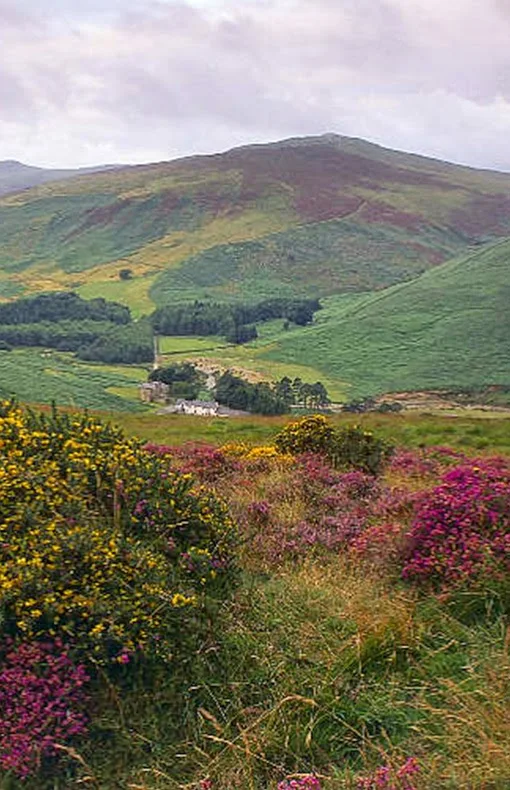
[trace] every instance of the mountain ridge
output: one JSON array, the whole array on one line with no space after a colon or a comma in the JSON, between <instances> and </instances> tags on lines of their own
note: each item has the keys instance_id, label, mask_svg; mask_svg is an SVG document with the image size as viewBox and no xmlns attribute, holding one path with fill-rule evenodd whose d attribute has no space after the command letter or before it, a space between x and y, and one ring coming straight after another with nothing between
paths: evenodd
<instances>
[{"instance_id":1,"label":"mountain ridge","mask_svg":"<svg viewBox=\"0 0 510 790\"><path fill-rule=\"evenodd\" d=\"M189 157L167 162L115 167L54 180L0 198L0 298L48 290L75 290L83 296L104 295L128 305L138 314L150 312L155 305L195 298L223 300L252 300L270 295L315 297L335 293L380 289L417 276L422 272L468 250L469 246L510 235L510 174L470 168L388 149L362 139L330 134L237 147L223 153ZM124 280L119 273L128 270Z\"/></svg>"}]
</instances>

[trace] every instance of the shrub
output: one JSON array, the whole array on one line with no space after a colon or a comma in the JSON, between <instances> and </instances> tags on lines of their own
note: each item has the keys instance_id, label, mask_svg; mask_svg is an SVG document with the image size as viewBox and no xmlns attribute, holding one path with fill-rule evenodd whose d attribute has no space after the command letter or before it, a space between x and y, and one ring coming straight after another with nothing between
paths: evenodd
<instances>
[{"instance_id":1,"label":"shrub","mask_svg":"<svg viewBox=\"0 0 510 790\"><path fill-rule=\"evenodd\" d=\"M311 415L290 423L283 428L277 435L274 442L280 452L295 455L299 455L307 453L315 453L331 455L335 432L333 428L323 415Z\"/></svg>"},{"instance_id":2,"label":"shrub","mask_svg":"<svg viewBox=\"0 0 510 790\"><path fill-rule=\"evenodd\" d=\"M284 780L278 784L278 790L321 790L321 784L319 779L313 775L308 775L303 777L288 779Z\"/></svg>"},{"instance_id":3,"label":"shrub","mask_svg":"<svg viewBox=\"0 0 510 790\"><path fill-rule=\"evenodd\" d=\"M398 768L395 769L388 765L381 766L373 772L370 776L362 777L358 780L357 786L357 790L415 790L415 786L413 778L420 770L419 763L415 757L410 757Z\"/></svg>"},{"instance_id":4,"label":"shrub","mask_svg":"<svg viewBox=\"0 0 510 790\"><path fill-rule=\"evenodd\" d=\"M374 475L380 472L386 460L391 456L393 449L389 444L380 438L376 437L370 432L365 431L359 426L345 428L336 432L332 450L332 457L334 465L338 467L352 467Z\"/></svg>"},{"instance_id":5,"label":"shrub","mask_svg":"<svg viewBox=\"0 0 510 790\"><path fill-rule=\"evenodd\" d=\"M63 746L79 735L85 734L87 729L87 717L85 713L87 698L85 687L89 679L83 664L75 665L69 655L69 648L59 640L47 641L40 643L23 643L16 646L8 639L0 673L0 766L24 779L33 772L44 759L56 757Z\"/></svg>"},{"instance_id":6,"label":"shrub","mask_svg":"<svg viewBox=\"0 0 510 790\"><path fill-rule=\"evenodd\" d=\"M137 441L126 440L119 431L86 417L72 418L56 415L48 417L29 415L12 404L4 403L0 409L0 632L26 641L56 635L72 641L74 648L92 652L96 660L108 665L129 660L133 652L169 661L179 651L185 651L203 602L230 581L233 527L223 505L209 492L193 489L193 478L170 471L160 459L144 451ZM202 560L199 572L189 568L187 555L200 551Z\"/></svg>"},{"instance_id":7,"label":"shrub","mask_svg":"<svg viewBox=\"0 0 510 790\"><path fill-rule=\"evenodd\" d=\"M181 446L171 447L171 446L148 444L144 446L146 450L160 457L164 458L182 474L194 476L204 483L212 483L216 482L225 476L238 470L239 464L234 455L227 453L221 448L205 443L196 443L188 442Z\"/></svg>"},{"instance_id":8,"label":"shrub","mask_svg":"<svg viewBox=\"0 0 510 790\"><path fill-rule=\"evenodd\" d=\"M282 452L297 455L311 453L325 455L336 468L355 468L375 475L379 473L386 460L391 456L393 449L388 443L369 432L365 432L358 426L335 430L323 415L314 415L305 417L286 426L275 438L276 447Z\"/></svg>"},{"instance_id":9,"label":"shrub","mask_svg":"<svg viewBox=\"0 0 510 790\"><path fill-rule=\"evenodd\" d=\"M429 582L439 585L460 585L466 582L490 582L507 579L510 568L510 467L507 461L502 459L486 459L467 462L451 469L444 474L440 485L435 488L422 500L411 528L409 552L403 571L404 577L419 582Z\"/></svg>"}]
</instances>

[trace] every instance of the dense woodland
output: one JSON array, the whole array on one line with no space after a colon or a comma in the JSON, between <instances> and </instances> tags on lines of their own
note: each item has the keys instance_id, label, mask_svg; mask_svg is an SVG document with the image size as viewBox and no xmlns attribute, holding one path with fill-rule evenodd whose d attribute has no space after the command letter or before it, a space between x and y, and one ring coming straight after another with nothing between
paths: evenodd
<instances>
[{"instance_id":1,"label":"dense woodland","mask_svg":"<svg viewBox=\"0 0 510 790\"><path fill-rule=\"evenodd\" d=\"M267 300L254 304L243 304L231 305L213 302L209 303L198 301L177 305L172 305L160 308L151 315L151 323L156 333L166 335L200 335L204 336L219 335L225 336L228 342L243 343L256 338L257 334L255 324L269 320L280 318L301 326L311 323L314 315L320 308L319 300L307 299L302 300L277 298Z\"/></svg>"},{"instance_id":2,"label":"dense woodland","mask_svg":"<svg viewBox=\"0 0 510 790\"><path fill-rule=\"evenodd\" d=\"M153 343L152 330L148 321L133 322L128 308L117 303L108 301L102 298L86 300L73 293L58 292L17 300L0 306L0 341L4 348L37 346L76 353L80 359L110 363L140 364L153 360Z\"/></svg>"},{"instance_id":3,"label":"dense woodland","mask_svg":"<svg viewBox=\"0 0 510 790\"><path fill-rule=\"evenodd\" d=\"M17 300L8 303L0 304L0 325L32 324L44 322L81 321L91 321L110 322L118 324L128 324L131 320L130 310L123 305L100 298L85 300L72 292L55 292Z\"/></svg>"},{"instance_id":4,"label":"dense woodland","mask_svg":"<svg viewBox=\"0 0 510 790\"><path fill-rule=\"evenodd\" d=\"M238 344L249 342L257 337L255 322L277 318L303 325L313 320L314 312L320 308L318 300L269 300L253 305L231 305L198 302L158 309L148 318L133 322L128 307L100 298L86 301L74 293L58 292L17 300L0 306L0 342L3 348L39 346L74 352L81 359L111 363L142 364L153 360L153 332L166 335L224 335L227 342Z\"/></svg>"}]
</instances>

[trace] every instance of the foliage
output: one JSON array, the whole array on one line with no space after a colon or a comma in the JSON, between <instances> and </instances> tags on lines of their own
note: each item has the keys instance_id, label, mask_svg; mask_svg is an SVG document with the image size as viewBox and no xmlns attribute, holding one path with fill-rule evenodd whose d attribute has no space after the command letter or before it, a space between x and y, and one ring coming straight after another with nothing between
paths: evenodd
<instances>
[{"instance_id":1,"label":"foliage","mask_svg":"<svg viewBox=\"0 0 510 790\"><path fill-rule=\"evenodd\" d=\"M506 459L491 458L473 460L452 468L445 473L439 486L434 489L418 509L410 533L410 552L403 570L404 577L422 583L431 582L441 586L474 584L489 585L499 581L506 582L510 566L510 467Z\"/></svg>"},{"instance_id":2,"label":"foliage","mask_svg":"<svg viewBox=\"0 0 510 790\"><path fill-rule=\"evenodd\" d=\"M96 338L91 344L80 348L77 354L79 358L92 361L98 361L109 364L140 364L152 361L154 356L153 341L152 333L147 322L139 322L135 324L131 324L125 327L114 327L108 332Z\"/></svg>"},{"instance_id":3,"label":"foliage","mask_svg":"<svg viewBox=\"0 0 510 790\"><path fill-rule=\"evenodd\" d=\"M257 330L255 324L236 324L233 329L226 334L225 338L228 343L238 344L243 344L255 340L258 336Z\"/></svg>"},{"instance_id":4,"label":"foliage","mask_svg":"<svg viewBox=\"0 0 510 790\"><path fill-rule=\"evenodd\" d=\"M197 335L201 336L224 335L228 343L241 344L257 338L257 330L254 324L277 318L284 318L301 326L311 323L315 312L321 308L318 300L302 300L273 298L254 304L227 304L199 301L161 307L151 315L151 322L155 332L164 335Z\"/></svg>"},{"instance_id":5,"label":"foliage","mask_svg":"<svg viewBox=\"0 0 510 790\"><path fill-rule=\"evenodd\" d=\"M0 306L0 341L9 346L40 346L59 350L76 352L81 359L114 363L142 363L151 361L153 357L153 347L152 332L147 322L132 323L129 310L124 306L99 298L86 301L73 293L56 293L23 299Z\"/></svg>"},{"instance_id":6,"label":"foliage","mask_svg":"<svg viewBox=\"0 0 510 790\"><path fill-rule=\"evenodd\" d=\"M62 750L77 736L83 736L87 733L88 717L85 712L88 696L85 690L89 677L83 664L75 664L69 654L69 647L56 638L49 641L15 643L9 639L4 643L0 663L0 766L23 779L40 769L42 763L62 754Z\"/></svg>"},{"instance_id":7,"label":"foliage","mask_svg":"<svg viewBox=\"0 0 510 790\"><path fill-rule=\"evenodd\" d=\"M25 640L55 635L72 640L73 646L88 651L107 666L139 653L168 661L186 645L182 635L197 616L204 600L230 578L232 525L223 507L210 493L193 491L191 478L168 472L153 455L146 454L137 442L125 439L117 430L85 417L75 418L30 416L8 403L3 404L0 420L0 534L0 604L3 632ZM207 571L196 575L184 564L184 557L197 550L206 559Z\"/></svg>"},{"instance_id":8,"label":"foliage","mask_svg":"<svg viewBox=\"0 0 510 790\"><path fill-rule=\"evenodd\" d=\"M334 428L328 420L323 415L312 415L291 423L284 428L275 438L275 444L282 451L297 455L308 452L325 454L336 467L360 469L373 474L379 473L383 465L392 453L392 447L385 440L375 437L370 431L365 431L359 426L347 427L339 430Z\"/></svg>"},{"instance_id":9,"label":"foliage","mask_svg":"<svg viewBox=\"0 0 510 790\"><path fill-rule=\"evenodd\" d=\"M297 455L305 453L322 453L330 455L335 433L334 429L326 418L321 415L311 415L290 423L275 437L275 444L280 451Z\"/></svg>"},{"instance_id":10,"label":"foliage","mask_svg":"<svg viewBox=\"0 0 510 790\"><path fill-rule=\"evenodd\" d=\"M418 761L415 757L409 757L401 766L396 769L386 765L376 769L371 776L363 777L358 780L357 786L357 790L415 790L415 785L412 778L421 770Z\"/></svg>"},{"instance_id":11,"label":"foliage","mask_svg":"<svg viewBox=\"0 0 510 790\"><path fill-rule=\"evenodd\" d=\"M389 443L356 425L356 426L344 428L336 433L331 452L333 463L340 467L351 467L365 471L372 474L378 474L393 452L393 448Z\"/></svg>"},{"instance_id":12,"label":"foliage","mask_svg":"<svg viewBox=\"0 0 510 790\"><path fill-rule=\"evenodd\" d=\"M183 397L191 399L197 398L202 387L205 381L205 377L195 365L186 362L184 363L177 363L158 368L150 372L149 377L149 381L160 381L168 385L170 388L169 392L172 397Z\"/></svg>"},{"instance_id":13,"label":"foliage","mask_svg":"<svg viewBox=\"0 0 510 790\"><path fill-rule=\"evenodd\" d=\"M272 415L281 414L287 411L288 405L278 394L276 389L265 383L253 384L227 371L220 376L216 382L215 393L216 400L221 404L233 409L261 414Z\"/></svg>"},{"instance_id":14,"label":"foliage","mask_svg":"<svg viewBox=\"0 0 510 790\"><path fill-rule=\"evenodd\" d=\"M312 775L291 779L286 779L278 784L278 790L321 790L321 784L318 778Z\"/></svg>"},{"instance_id":15,"label":"foliage","mask_svg":"<svg viewBox=\"0 0 510 790\"><path fill-rule=\"evenodd\" d=\"M123 305L100 298L85 300L75 293L69 292L55 292L38 295L34 297L27 297L6 303L0 305L0 324L34 324L42 322L57 323L63 321L92 321L111 322L119 324L126 324L130 322L131 318L129 309Z\"/></svg>"},{"instance_id":16,"label":"foliage","mask_svg":"<svg viewBox=\"0 0 510 790\"><path fill-rule=\"evenodd\" d=\"M394 790L504 787L510 774L510 731L507 714L510 675L505 635L507 624L498 607L480 594L480 617L462 620L444 592L403 582L400 574L410 555L409 534L417 516L449 475L469 465L485 468L483 463L467 461L462 452L445 446L397 450L377 477L359 469L334 468L327 453L291 456L278 450L261 431L259 446L250 444L259 421L253 420L251 433L236 429L240 441L217 445L162 446L136 450L152 460L163 480L175 481L189 474L225 499L239 527L236 555L243 572L233 600L223 598L231 573L198 545L182 545L175 578L184 582L178 590L209 602L176 610L171 666L158 659L146 665L146 651L123 649L104 658L91 647L82 653L75 641L69 655L76 665L91 657L89 737L81 739L75 768L57 767L49 757L49 771L26 781L27 790L66 790L90 781L108 790L122 785L162 790L175 785L216 790L302 788L319 784L325 790L381 787ZM137 497L124 507L126 493L104 500L96 479L96 495L82 494L91 523L99 511L108 524L116 513L126 540L131 534L127 514L135 514L138 543L159 551L160 517L144 519L146 504ZM143 498L161 504L170 496L151 471ZM469 436L470 420L460 429L457 421L443 424L430 436ZM139 490L140 466L130 460L124 488ZM431 421L411 419L408 435L417 442ZM67 431L60 423L52 436L55 460L63 460L58 437ZM393 429L388 417L367 415L365 424ZM120 609L126 564L116 574ZM495 498L502 490L496 476L485 484ZM344 414L329 422L335 431L349 424ZM463 590L476 594L478 587L474 577ZM487 468L502 470L506 462L486 462ZM72 759L74 742L62 739ZM140 559L139 574L147 573L147 561ZM10 789L9 779L1 777L0 784ZM195 497L206 496L202 489L195 487ZM90 440L77 428L81 443ZM280 420L268 420L273 432ZM44 525L45 511L35 514ZM229 558L231 542L224 537ZM21 633L16 646L27 641ZM178 556L164 553L173 563Z\"/></svg>"}]
</instances>

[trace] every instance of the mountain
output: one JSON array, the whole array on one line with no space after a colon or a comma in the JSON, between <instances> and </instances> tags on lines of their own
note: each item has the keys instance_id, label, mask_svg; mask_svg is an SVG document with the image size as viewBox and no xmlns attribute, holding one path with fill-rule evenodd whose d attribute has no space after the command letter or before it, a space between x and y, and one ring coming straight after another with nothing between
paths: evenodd
<instances>
[{"instance_id":1,"label":"mountain","mask_svg":"<svg viewBox=\"0 0 510 790\"><path fill-rule=\"evenodd\" d=\"M112 169L113 166L104 166L76 169L48 169L31 166L22 163L15 160L4 160L0 162L0 195L2 195L27 189L44 183L71 178L78 175L89 173L99 172Z\"/></svg>"},{"instance_id":2,"label":"mountain","mask_svg":"<svg viewBox=\"0 0 510 790\"><path fill-rule=\"evenodd\" d=\"M476 245L510 235L510 175L468 168L386 149L365 141L331 134L239 148L220 154L71 176L0 198L0 295L5 298L35 291L72 288L85 297L103 295L129 304L138 314L152 310L155 304L198 298L254 300L271 295L314 296L380 290L411 279Z\"/></svg>"},{"instance_id":3,"label":"mountain","mask_svg":"<svg viewBox=\"0 0 510 790\"><path fill-rule=\"evenodd\" d=\"M320 315L320 323L300 332L299 337L282 339L265 354L266 358L313 366L333 378L346 381L351 397L398 391L459 387L464 389L510 384L510 238L427 271L414 280L391 287L380 293L349 299L332 298Z\"/></svg>"}]
</instances>

